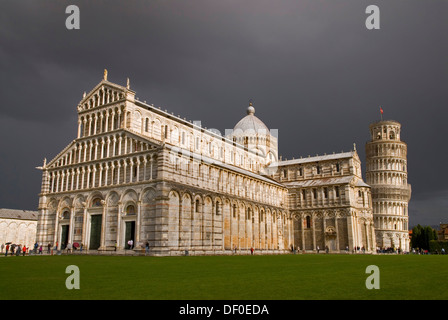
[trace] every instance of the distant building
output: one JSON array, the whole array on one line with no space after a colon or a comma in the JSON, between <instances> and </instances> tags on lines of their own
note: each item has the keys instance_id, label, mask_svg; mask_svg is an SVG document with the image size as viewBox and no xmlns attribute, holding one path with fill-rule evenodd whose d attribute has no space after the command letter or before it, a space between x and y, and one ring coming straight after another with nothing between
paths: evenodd
<instances>
[{"instance_id":1,"label":"distant building","mask_svg":"<svg viewBox=\"0 0 448 320\"><path fill-rule=\"evenodd\" d=\"M437 231L438 235L438 240L441 241L448 241L448 224L442 224L441 222L440 226L440 230Z\"/></svg>"},{"instance_id":2,"label":"distant building","mask_svg":"<svg viewBox=\"0 0 448 320\"><path fill-rule=\"evenodd\" d=\"M10 243L30 247L34 245L36 238L37 223L38 215L38 211L31 211L0 208L0 245L3 244Z\"/></svg>"}]
</instances>

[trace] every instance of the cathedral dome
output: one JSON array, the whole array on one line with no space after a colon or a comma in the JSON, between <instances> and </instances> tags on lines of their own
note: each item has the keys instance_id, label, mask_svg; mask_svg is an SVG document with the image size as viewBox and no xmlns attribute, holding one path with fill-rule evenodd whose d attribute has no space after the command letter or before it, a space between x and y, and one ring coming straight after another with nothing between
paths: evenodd
<instances>
[{"instance_id":1,"label":"cathedral dome","mask_svg":"<svg viewBox=\"0 0 448 320\"><path fill-rule=\"evenodd\" d=\"M269 131L268 127L257 117L255 115L255 109L252 105L252 102L247 109L247 115L236 124L233 130L234 134L248 133L259 134L268 135Z\"/></svg>"}]
</instances>

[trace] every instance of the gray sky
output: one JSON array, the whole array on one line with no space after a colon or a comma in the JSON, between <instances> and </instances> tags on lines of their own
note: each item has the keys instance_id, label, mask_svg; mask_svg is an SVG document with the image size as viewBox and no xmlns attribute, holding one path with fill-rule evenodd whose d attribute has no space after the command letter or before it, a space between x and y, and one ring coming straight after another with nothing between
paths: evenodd
<instances>
[{"instance_id":1,"label":"gray sky","mask_svg":"<svg viewBox=\"0 0 448 320\"><path fill-rule=\"evenodd\" d=\"M84 91L90 91L102 78L104 69L108 69L110 81L124 85L128 76L139 98L192 120L200 120L204 126L220 130L231 129L245 114L249 99L253 100L257 115L270 129L278 129L280 154L287 158L351 150L355 142L365 170L365 144L369 139L369 123L379 120L379 105L384 109L384 119L398 120L402 125L402 138L408 145L408 169L413 191L409 209L410 225L448 223L448 194L446 160L448 81L448 1L411 1L309 0L305 1L263 0L227 1L223 0L103 1L19 1L1 0L0 5L0 163L0 207L36 210L41 184L40 170L35 169L46 157L49 161L76 137L77 127L76 107ZM380 31L365 28L366 6L376 4L380 10ZM67 30L65 8L73 3L80 8L80 30Z\"/></svg>"}]
</instances>

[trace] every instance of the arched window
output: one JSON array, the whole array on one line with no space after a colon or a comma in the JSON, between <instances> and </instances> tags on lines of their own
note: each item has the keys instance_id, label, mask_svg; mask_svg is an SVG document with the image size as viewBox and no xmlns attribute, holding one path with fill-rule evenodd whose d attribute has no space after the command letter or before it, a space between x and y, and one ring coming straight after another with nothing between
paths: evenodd
<instances>
[{"instance_id":1,"label":"arched window","mask_svg":"<svg viewBox=\"0 0 448 320\"><path fill-rule=\"evenodd\" d=\"M70 212L66 210L67 211L64 211L62 215L62 219L69 219L70 217Z\"/></svg>"},{"instance_id":2,"label":"arched window","mask_svg":"<svg viewBox=\"0 0 448 320\"><path fill-rule=\"evenodd\" d=\"M201 212L199 211L200 203L198 199L197 199L196 198L195 205L195 212L197 213Z\"/></svg>"},{"instance_id":3,"label":"arched window","mask_svg":"<svg viewBox=\"0 0 448 320\"><path fill-rule=\"evenodd\" d=\"M216 215L219 215L220 213L220 202L217 201L216 204L215 208L216 212Z\"/></svg>"},{"instance_id":4,"label":"arched window","mask_svg":"<svg viewBox=\"0 0 448 320\"><path fill-rule=\"evenodd\" d=\"M126 214L129 215L135 214L135 206L133 205L128 205L126 208Z\"/></svg>"},{"instance_id":5,"label":"arched window","mask_svg":"<svg viewBox=\"0 0 448 320\"><path fill-rule=\"evenodd\" d=\"M310 216L306 216L306 228L311 228L311 220Z\"/></svg>"},{"instance_id":6,"label":"arched window","mask_svg":"<svg viewBox=\"0 0 448 320\"><path fill-rule=\"evenodd\" d=\"M127 112L126 117L126 128L130 128L131 126L131 112Z\"/></svg>"},{"instance_id":7,"label":"arched window","mask_svg":"<svg viewBox=\"0 0 448 320\"><path fill-rule=\"evenodd\" d=\"M114 115L112 126L112 130L118 129L119 125L119 117L118 115Z\"/></svg>"},{"instance_id":8,"label":"arched window","mask_svg":"<svg viewBox=\"0 0 448 320\"><path fill-rule=\"evenodd\" d=\"M101 207L102 203L101 205L101 199L99 198L95 198L92 202L92 207Z\"/></svg>"}]
</instances>

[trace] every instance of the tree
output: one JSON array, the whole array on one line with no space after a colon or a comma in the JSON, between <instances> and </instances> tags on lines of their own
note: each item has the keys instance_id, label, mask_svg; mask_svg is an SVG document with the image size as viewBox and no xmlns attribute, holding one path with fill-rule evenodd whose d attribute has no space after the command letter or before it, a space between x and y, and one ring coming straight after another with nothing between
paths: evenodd
<instances>
[{"instance_id":1,"label":"tree","mask_svg":"<svg viewBox=\"0 0 448 320\"><path fill-rule=\"evenodd\" d=\"M420 244L422 229L422 228L419 223L418 225L413 228L412 231L411 246L414 248L421 248L421 242Z\"/></svg>"},{"instance_id":2,"label":"tree","mask_svg":"<svg viewBox=\"0 0 448 320\"><path fill-rule=\"evenodd\" d=\"M437 240L437 231L430 227L431 226L426 226L424 227L419 224L417 226L412 229L412 234L411 245L413 248L417 248L425 250L429 250L430 248L430 241L433 240Z\"/></svg>"}]
</instances>

